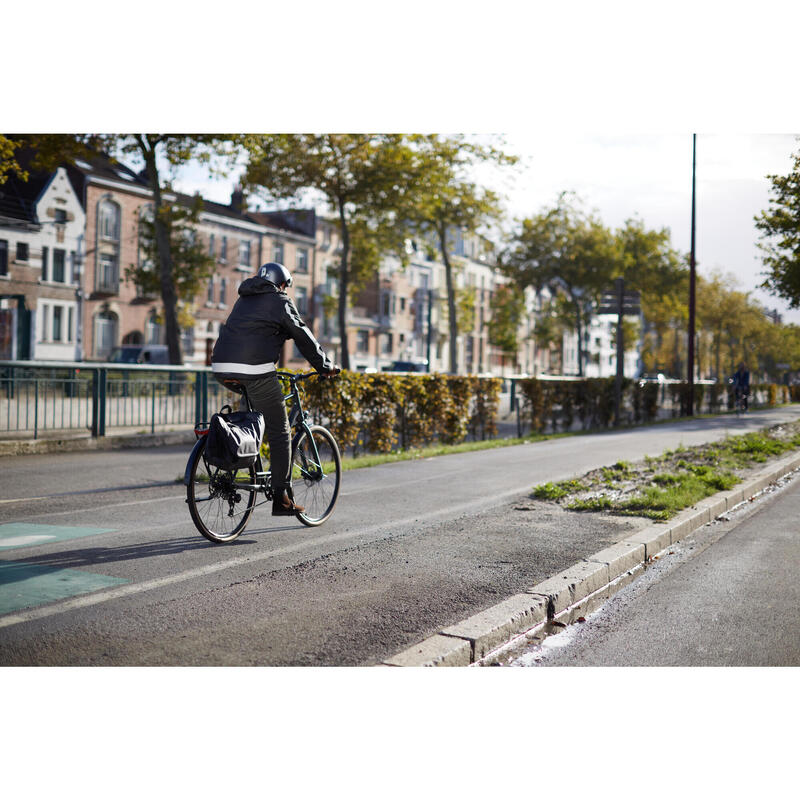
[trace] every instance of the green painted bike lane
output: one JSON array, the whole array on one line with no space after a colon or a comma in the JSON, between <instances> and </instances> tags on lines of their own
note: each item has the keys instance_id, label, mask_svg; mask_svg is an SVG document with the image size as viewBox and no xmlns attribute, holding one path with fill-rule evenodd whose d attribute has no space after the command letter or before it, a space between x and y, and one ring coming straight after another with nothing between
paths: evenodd
<instances>
[{"instance_id":1,"label":"green painted bike lane","mask_svg":"<svg viewBox=\"0 0 800 800\"><path fill-rule=\"evenodd\" d=\"M125 579L80 570L55 567L22 561L10 561L0 560L0 615L91 592L101 589L129 582ZM112 532L113 529L21 523L0 524L0 553L12 549L47 544Z\"/></svg>"}]
</instances>

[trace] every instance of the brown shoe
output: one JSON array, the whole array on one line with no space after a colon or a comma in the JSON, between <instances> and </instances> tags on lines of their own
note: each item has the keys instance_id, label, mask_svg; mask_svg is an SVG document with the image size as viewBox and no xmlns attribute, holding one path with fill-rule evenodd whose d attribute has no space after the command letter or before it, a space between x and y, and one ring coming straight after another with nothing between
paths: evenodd
<instances>
[{"instance_id":1,"label":"brown shoe","mask_svg":"<svg viewBox=\"0 0 800 800\"><path fill-rule=\"evenodd\" d=\"M272 516L294 516L304 511L304 507L295 504L292 495L291 490L280 490L275 496L273 500Z\"/></svg>"}]
</instances>

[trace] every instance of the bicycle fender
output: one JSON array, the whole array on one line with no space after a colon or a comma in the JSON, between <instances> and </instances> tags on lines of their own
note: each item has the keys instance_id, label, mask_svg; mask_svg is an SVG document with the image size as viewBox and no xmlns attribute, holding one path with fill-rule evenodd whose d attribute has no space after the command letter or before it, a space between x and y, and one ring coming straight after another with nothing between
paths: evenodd
<instances>
[{"instance_id":1,"label":"bicycle fender","mask_svg":"<svg viewBox=\"0 0 800 800\"><path fill-rule=\"evenodd\" d=\"M189 486L191 482L191 478L190 474L195 455L199 449L204 445L204 438L199 438L195 444L186 465L183 483L185 486Z\"/></svg>"},{"instance_id":2,"label":"bicycle fender","mask_svg":"<svg viewBox=\"0 0 800 800\"><path fill-rule=\"evenodd\" d=\"M299 428L292 439L291 444L291 451L292 455L295 452L298 442L305 432L305 428Z\"/></svg>"}]
</instances>

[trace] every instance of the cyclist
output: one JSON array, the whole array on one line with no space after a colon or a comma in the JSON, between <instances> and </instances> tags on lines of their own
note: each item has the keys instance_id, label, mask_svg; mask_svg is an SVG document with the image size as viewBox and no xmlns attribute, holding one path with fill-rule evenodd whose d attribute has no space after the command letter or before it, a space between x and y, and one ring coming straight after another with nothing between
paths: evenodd
<instances>
[{"instance_id":1,"label":"cyclist","mask_svg":"<svg viewBox=\"0 0 800 800\"><path fill-rule=\"evenodd\" d=\"M740 362L737 372L732 376L731 381L734 387L736 403L741 399L743 411L748 411L748 401L750 381L750 374L744 362Z\"/></svg>"},{"instance_id":2,"label":"cyclist","mask_svg":"<svg viewBox=\"0 0 800 800\"><path fill-rule=\"evenodd\" d=\"M301 318L294 304L285 291L292 283L292 276L283 264L271 262L261 266L255 276L244 281L238 289L239 296L225 323L220 328L219 336L212 351L211 364L215 378L224 385L225 380L236 379L244 384L253 407L264 415L266 433L270 448L270 467L274 494L272 514L276 516L292 516L305 509L295 504L291 487L290 428L281 386L276 371L276 364L285 341L293 339L301 353L322 376L333 377L341 370L325 352Z\"/></svg>"}]
</instances>

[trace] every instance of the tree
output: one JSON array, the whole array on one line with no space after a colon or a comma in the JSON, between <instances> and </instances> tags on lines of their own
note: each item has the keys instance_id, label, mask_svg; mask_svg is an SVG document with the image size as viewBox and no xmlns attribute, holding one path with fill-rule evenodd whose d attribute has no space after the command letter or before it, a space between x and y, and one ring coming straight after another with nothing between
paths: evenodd
<instances>
[{"instance_id":1,"label":"tree","mask_svg":"<svg viewBox=\"0 0 800 800\"><path fill-rule=\"evenodd\" d=\"M516 361L519 345L519 329L525 314L525 304L523 292L514 284L506 284L497 287L491 298L491 318L487 325L488 331L489 343L498 348L503 352L510 355Z\"/></svg>"},{"instance_id":2,"label":"tree","mask_svg":"<svg viewBox=\"0 0 800 800\"><path fill-rule=\"evenodd\" d=\"M165 183L160 172L162 163L166 163L168 170L172 172L193 161L209 165L215 157L232 163L240 149L241 137L233 135L205 134L38 134L19 137L15 140L32 148L36 153L32 167L53 169L62 163L72 163L77 158L90 158L100 151L113 157L132 156L141 159L153 200L154 237L157 256L159 292L163 306L166 340L171 364L181 364L182 360L178 314L178 295L175 285L175 258L170 247L170 236L166 222L169 217L164 198ZM12 169L19 173L20 169L12 149L9 156L3 157L9 148L0 144L0 176ZM218 166L215 171L223 172Z\"/></svg>"},{"instance_id":3,"label":"tree","mask_svg":"<svg viewBox=\"0 0 800 800\"><path fill-rule=\"evenodd\" d=\"M449 350L450 372L458 372L457 342L459 327L459 316L457 312L457 292L454 277L454 265L451 254L455 232L476 233L481 227L499 219L502 212L499 196L494 192L478 186L470 176L477 164L484 163L507 166L515 164L518 158L506 154L493 145L469 141L461 135L446 136L434 134L412 137L417 159L412 194L407 197L412 202L400 212L424 236L429 233L435 240L445 268L449 334Z\"/></svg>"},{"instance_id":4,"label":"tree","mask_svg":"<svg viewBox=\"0 0 800 800\"><path fill-rule=\"evenodd\" d=\"M177 314L179 327L188 327L194 323L193 308L194 300L202 291L205 283L214 273L215 259L208 255L207 249L197 238L195 233L203 201L198 195L191 206L164 203L160 212L163 225L167 231L173 266L172 278L177 298ZM126 278L134 283L145 297L161 296L161 273L156 267L159 257L154 215L151 207L144 206L140 212L139 225L139 240L140 258L137 264L131 264L125 269Z\"/></svg>"},{"instance_id":5,"label":"tree","mask_svg":"<svg viewBox=\"0 0 800 800\"><path fill-rule=\"evenodd\" d=\"M672 371L674 375L679 375L682 350L681 333L685 328L688 317L688 275L687 258L672 248L669 229L648 230L640 219L631 218L615 232L619 260L613 276L625 279L625 289L640 291L642 315L645 321L642 340L642 359L645 372Z\"/></svg>"},{"instance_id":6,"label":"tree","mask_svg":"<svg viewBox=\"0 0 800 800\"><path fill-rule=\"evenodd\" d=\"M342 249L338 277L338 318L342 344L340 358L343 369L349 369L350 363L347 339L347 311L351 289L360 285L378 268L381 256L389 252L395 253L403 262L407 257L404 247L406 235L403 219L398 218L397 212L411 183L412 158L405 136L390 134L271 134L245 137L249 158L245 181L268 200L298 196L308 189L320 194L337 218Z\"/></svg>"},{"instance_id":7,"label":"tree","mask_svg":"<svg viewBox=\"0 0 800 800\"><path fill-rule=\"evenodd\" d=\"M787 176L767 175L772 184L769 208L755 217L755 226L762 232L759 247L764 253L763 264L767 267L766 280L760 285L772 293L786 300L792 309L800 307L800 151L793 156L793 170Z\"/></svg>"},{"instance_id":8,"label":"tree","mask_svg":"<svg viewBox=\"0 0 800 800\"><path fill-rule=\"evenodd\" d=\"M554 207L522 221L520 230L513 236L502 260L503 270L523 290L530 286L539 291L547 287L551 294L563 296L568 304L578 339L578 374L583 377L584 351L583 335L599 295L610 287L619 261L617 244L613 235L597 218L583 211L578 201L567 193L562 193Z\"/></svg>"}]
</instances>

